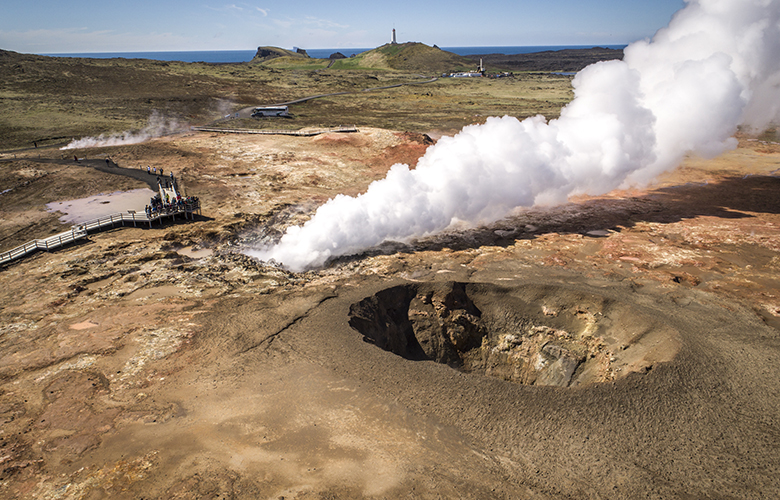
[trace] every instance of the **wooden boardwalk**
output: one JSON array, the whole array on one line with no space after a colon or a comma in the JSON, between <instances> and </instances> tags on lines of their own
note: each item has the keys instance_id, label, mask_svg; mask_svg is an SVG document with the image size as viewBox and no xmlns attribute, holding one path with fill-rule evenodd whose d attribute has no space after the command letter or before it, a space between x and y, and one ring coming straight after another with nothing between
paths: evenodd
<instances>
[{"instance_id":1,"label":"wooden boardwalk","mask_svg":"<svg viewBox=\"0 0 780 500\"><path fill-rule=\"evenodd\" d=\"M184 215L185 219L194 220L195 214L200 214L200 202L197 200L192 202L182 204L182 206L172 206L160 212L155 212L150 215L142 212L129 211L125 213L118 213L94 219L74 226L69 230L46 238L33 240L11 250L0 253L0 265L4 265L40 250L50 251L64 246L85 238L89 234L109 228L130 226L136 227L146 224L151 228L155 221L162 225L164 219L170 217L173 221L177 215Z\"/></svg>"},{"instance_id":2,"label":"wooden boardwalk","mask_svg":"<svg viewBox=\"0 0 780 500\"><path fill-rule=\"evenodd\" d=\"M309 137L327 133L353 133L358 132L357 128L353 126L351 127L341 127L326 129L285 130L281 129L272 130L266 129L244 129L232 128L210 127L191 127L192 130L207 132L232 133L243 134L276 135L283 135Z\"/></svg>"}]
</instances>

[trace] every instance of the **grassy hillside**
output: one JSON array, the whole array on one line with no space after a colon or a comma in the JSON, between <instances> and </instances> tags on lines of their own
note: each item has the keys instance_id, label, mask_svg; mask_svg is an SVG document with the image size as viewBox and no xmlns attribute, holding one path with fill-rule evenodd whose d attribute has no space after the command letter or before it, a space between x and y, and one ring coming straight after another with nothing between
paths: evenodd
<instances>
[{"instance_id":1,"label":"grassy hillside","mask_svg":"<svg viewBox=\"0 0 780 500\"><path fill-rule=\"evenodd\" d=\"M309 58L298 55L296 56L283 56L269 59L261 62L262 66L272 68L291 70L315 70L327 68L329 60L325 59Z\"/></svg>"},{"instance_id":2,"label":"grassy hillside","mask_svg":"<svg viewBox=\"0 0 780 500\"><path fill-rule=\"evenodd\" d=\"M334 63L332 69L356 69L360 68L383 69L391 69L405 71L415 71L427 73L438 73L473 68L475 64L471 60L443 50L420 43L410 42L401 44L387 44L372 50L359 54L352 58L339 60Z\"/></svg>"}]
</instances>

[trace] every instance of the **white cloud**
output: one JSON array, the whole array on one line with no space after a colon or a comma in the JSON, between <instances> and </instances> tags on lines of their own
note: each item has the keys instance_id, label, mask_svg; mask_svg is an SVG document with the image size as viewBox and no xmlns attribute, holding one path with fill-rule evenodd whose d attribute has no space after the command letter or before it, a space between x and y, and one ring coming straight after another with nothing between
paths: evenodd
<instances>
[{"instance_id":1,"label":"white cloud","mask_svg":"<svg viewBox=\"0 0 780 500\"><path fill-rule=\"evenodd\" d=\"M220 12L233 12L237 11L240 12L244 10L243 8L235 4L229 4L216 7L206 5L205 8L213 11Z\"/></svg>"},{"instance_id":2,"label":"white cloud","mask_svg":"<svg viewBox=\"0 0 780 500\"><path fill-rule=\"evenodd\" d=\"M307 16L302 22L303 24L308 25L314 25L321 28L332 28L345 29L349 27L348 25L344 25L325 19L321 19L310 16Z\"/></svg>"},{"instance_id":3,"label":"white cloud","mask_svg":"<svg viewBox=\"0 0 780 500\"><path fill-rule=\"evenodd\" d=\"M349 28L349 25L340 24L330 20L318 18L311 16L303 18L296 18L274 19L271 21L277 26L284 29L304 28L308 32L313 28L322 30L326 30L327 33L334 33L334 30L343 30Z\"/></svg>"}]
</instances>

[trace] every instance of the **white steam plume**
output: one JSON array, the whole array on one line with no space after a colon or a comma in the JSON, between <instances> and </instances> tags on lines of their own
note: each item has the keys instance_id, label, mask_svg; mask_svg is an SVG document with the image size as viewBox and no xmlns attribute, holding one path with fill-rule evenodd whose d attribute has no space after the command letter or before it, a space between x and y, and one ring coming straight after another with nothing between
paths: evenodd
<instances>
[{"instance_id":1,"label":"white steam plume","mask_svg":"<svg viewBox=\"0 0 780 500\"><path fill-rule=\"evenodd\" d=\"M163 117L159 112L154 110L149 118L147 126L139 131L126 131L119 134L106 135L102 134L97 137L86 137L72 141L64 147L60 148L61 150L124 145L142 143L152 138L159 137L173 133L182 131L187 129L186 125L181 124L175 119Z\"/></svg>"},{"instance_id":2,"label":"white steam plume","mask_svg":"<svg viewBox=\"0 0 780 500\"><path fill-rule=\"evenodd\" d=\"M262 260L274 259L294 271L322 265L331 257L357 253L387 240L403 241L436 233L457 222L476 224L492 222L509 214L514 208L562 203L573 194L601 195L618 187L646 183L663 171L676 167L688 151L711 158L737 145L733 135L739 126L761 129L779 117L780 98L780 0L687 0L687 6L676 14L668 27L659 31L651 41L639 41L626 48L623 61L600 62L582 70L573 80L575 99L562 110L560 118L548 122L542 115L521 121L511 117L491 118L483 125L467 126L453 138L444 138L428 149L413 171L403 164L395 164L384 179L372 183L365 193L355 198L339 195L319 208L312 219L300 227L290 227L277 245L246 252Z\"/></svg>"}]
</instances>

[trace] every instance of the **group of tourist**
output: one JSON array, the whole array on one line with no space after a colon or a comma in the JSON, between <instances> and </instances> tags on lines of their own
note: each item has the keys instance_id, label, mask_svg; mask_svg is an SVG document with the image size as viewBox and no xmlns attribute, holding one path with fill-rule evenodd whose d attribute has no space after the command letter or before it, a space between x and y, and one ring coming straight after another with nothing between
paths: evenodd
<instances>
[{"instance_id":1,"label":"group of tourist","mask_svg":"<svg viewBox=\"0 0 780 500\"><path fill-rule=\"evenodd\" d=\"M151 175L158 175L157 167L147 166L147 173ZM159 174L160 176L164 175L164 169L161 167L159 170ZM169 174L171 179L173 179L174 175L172 171Z\"/></svg>"},{"instance_id":2,"label":"group of tourist","mask_svg":"<svg viewBox=\"0 0 780 500\"><path fill-rule=\"evenodd\" d=\"M151 218L163 214L176 213L185 210L188 206L191 210L197 208L199 198L190 196L183 197L179 194L172 200L167 193L164 201L158 193L151 200L151 204L144 207L148 218Z\"/></svg>"}]
</instances>

